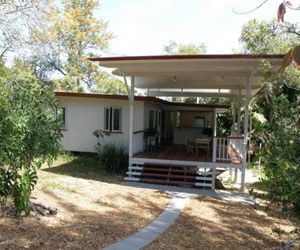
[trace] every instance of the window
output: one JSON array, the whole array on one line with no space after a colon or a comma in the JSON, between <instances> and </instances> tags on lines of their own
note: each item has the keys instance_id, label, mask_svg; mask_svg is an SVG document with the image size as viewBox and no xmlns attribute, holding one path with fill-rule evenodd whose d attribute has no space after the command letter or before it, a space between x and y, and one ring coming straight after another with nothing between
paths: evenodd
<instances>
[{"instance_id":1,"label":"window","mask_svg":"<svg viewBox=\"0 0 300 250\"><path fill-rule=\"evenodd\" d=\"M56 110L56 118L59 123L61 123L63 128L65 128L66 124L66 115L65 108L63 107L57 107Z\"/></svg>"},{"instance_id":2,"label":"window","mask_svg":"<svg viewBox=\"0 0 300 250\"><path fill-rule=\"evenodd\" d=\"M104 111L105 117L104 122L105 120L104 128L106 131L119 132L121 131L121 108L117 107L105 107L105 113Z\"/></svg>"},{"instance_id":3,"label":"window","mask_svg":"<svg viewBox=\"0 0 300 250\"><path fill-rule=\"evenodd\" d=\"M200 128L204 128L205 126L205 119L204 117L194 116L194 120L193 123L194 121L193 127Z\"/></svg>"},{"instance_id":4,"label":"window","mask_svg":"<svg viewBox=\"0 0 300 250\"><path fill-rule=\"evenodd\" d=\"M150 109L149 112L149 128L152 129L158 129L160 127L161 119L161 114L159 110L154 109Z\"/></svg>"}]
</instances>

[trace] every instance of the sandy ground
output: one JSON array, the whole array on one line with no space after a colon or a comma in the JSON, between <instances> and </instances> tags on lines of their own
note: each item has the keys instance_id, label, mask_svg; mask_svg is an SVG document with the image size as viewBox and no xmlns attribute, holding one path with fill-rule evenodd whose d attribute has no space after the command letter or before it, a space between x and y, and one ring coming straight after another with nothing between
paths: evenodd
<instances>
[{"instance_id":1,"label":"sandy ground","mask_svg":"<svg viewBox=\"0 0 300 250\"><path fill-rule=\"evenodd\" d=\"M49 217L33 216L18 218L3 216L0 219L0 249L97 249L114 243L136 232L155 219L163 210L167 205L169 201L169 197L167 194L155 191L137 189L95 180L80 178L57 174L41 170L40 175L39 183L33 193L34 201L49 205L58 209L58 215Z\"/></svg>"},{"instance_id":2,"label":"sandy ground","mask_svg":"<svg viewBox=\"0 0 300 250\"><path fill-rule=\"evenodd\" d=\"M145 250L168 249L280 249L285 241L294 240L300 235L290 233L295 229L295 225L287 219L282 218L276 214L268 214L263 208L256 206L220 200L213 198L200 197L190 200L187 206L168 231L151 244L145 248Z\"/></svg>"}]
</instances>

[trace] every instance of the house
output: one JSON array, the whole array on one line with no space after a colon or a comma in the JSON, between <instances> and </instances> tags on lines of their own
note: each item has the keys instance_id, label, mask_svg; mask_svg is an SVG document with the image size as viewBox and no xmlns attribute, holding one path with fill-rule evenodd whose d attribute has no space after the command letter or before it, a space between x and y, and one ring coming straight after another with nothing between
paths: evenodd
<instances>
[{"instance_id":1,"label":"house","mask_svg":"<svg viewBox=\"0 0 300 250\"><path fill-rule=\"evenodd\" d=\"M61 142L65 150L79 152L96 152L97 139L93 134L94 131L100 129L108 132L111 134L103 139L106 142L110 142L123 145L128 152L129 136L129 119L130 107L127 96L123 95L113 95L61 92L54 92L59 100L59 110L62 114L65 126L63 133L63 137ZM137 154L146 150L157 142L146 141L145 131L153 129L157 131L157 137L158 143L164 145L168 144L183 145L188 141L193 141L197 138L210 136L205 134L205 130L210 129L212 134L213 116L214 110L221 113L227 111L230 105L210 105L198 104L178 103L166 101L155 97L145 96L135 96L135 104L134 108L135 116L133 128L134 140L133 154Z\"/></svg>"},{"instance_id":2,"label":"house","mask_svg":"<svg viewBox=\"0 0 300 250\"><path fill-rule=\"evenodd\" d=\"M114 133L108 140L128 144L129 162L126 180L166 184L189 185L215 189L215 176L220 173L220 169L233 169L241 174L241 191L244 191L245 170L247 163L247 154L249 119L249 101L263 86L263 72L262 61L269 63L275 72L282 60L283 55L178 55L174 56L147 56L90 58L89 60L101 67L112 69L113 74L123 78L129 97L100 95L65 93L57 93L61 103L66 110L66 129L62 143L67 150L82 151L94 151L93 147L96 143L96 138L91 137L92 131L101 127ZM155 98L159 96L170 97L174 96L215 97L228 97L234 100L233 110L235 111L231 136L218 136L217 131L217 114L225 111L230 107L219 105L190 105L171 103ZM149 96L141 97L134 96L135 88L145 89ZM241 111L242 107L244 111L243 128L241 130Z\"/></svg>"}]
</instances>

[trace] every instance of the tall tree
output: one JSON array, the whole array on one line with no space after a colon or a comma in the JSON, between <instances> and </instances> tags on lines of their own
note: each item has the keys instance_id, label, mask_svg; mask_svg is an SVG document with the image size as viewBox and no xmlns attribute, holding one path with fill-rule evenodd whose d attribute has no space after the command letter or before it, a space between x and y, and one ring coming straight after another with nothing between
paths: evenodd
<instances>
[{"instance_id":1,"label":"tall tree","mask_svg":"<svg viewBox=\"0 0 300 250\"><path fill-rule=\"evenodd\" d=\"M108 49L109 43L113 36L108 30L108 24L102 20L96 19L94 14L98 5L98 1L94 0L62 0L61 5L55 5L49 6L48 13L45 14L45 23L42 29L38 29L32 30L33 55L30 62L34 67L38 75L44 79L57 78L56 83L58 88L69 91L82 91L86 90L93 91L97 90L97 86L103 77L98 68L87 60L87 57L96 56L100 56L100 53Z\"/></svg>"},{"instance_id":2,"label":"tall tree","mask_svg":"<svg viewBox=\"0 0 300 250\"><path fill-rule=\"evenodd\" d=\"M240 42L242 46L242 53L267 54L283 54L287 52L291 48L299 43L299 35L289 33L285 26L275 21L259 21L254 19L251 20L242 27L242 31L240 39Z\"/></svg>"},{"instance_id":3,"label":"tall tree","mask_svg":"<svg viewBox=\"0 0 300 250\"><path fill-rule=\"evenodd\" d=\"M44 0L11 0L9 1L1 1L0 4L0 56L1 60L5 56L10 52L15 52L22 47L23 51L27 43L29 38L28 34L29 29L32 29L37 26L38 21L40 18L40 13L42 13L45 6L48 1Z\"/></svg>"}]
</instances>

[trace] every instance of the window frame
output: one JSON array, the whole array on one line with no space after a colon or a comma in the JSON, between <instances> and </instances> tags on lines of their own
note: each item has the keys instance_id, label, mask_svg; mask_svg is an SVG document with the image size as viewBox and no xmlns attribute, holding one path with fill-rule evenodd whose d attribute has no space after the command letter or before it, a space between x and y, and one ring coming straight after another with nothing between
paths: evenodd
<instances>
[{"instance_id":1,"label":"window frame","mask_svg":"<svg viewBox=\"0 0 300 250\"><path fill-rule=\"evenodd\" d=\"M104 130L108 132L117 133L122 131L122 108L117 106L108 106L104 107ZM119 123L118 125L119 129L114 129L114 116L115 110L119 110ZM107 111L108 109L108 113ZM108 114L108 118L107 116Z\"/></svg>"},{"instance_id":2,"label":"window frame","mask_svg":"<svg viewBox=\"0 0 300 250\"><path fill-rule=\"evenodd\" d=\"M62 129L65 130L66 130L66 107L62 106L57 106L56 108L55 117L56 115L56 120L57 122L61 122L62 124ZM62 119L59 118L61 118L60 115L60 111L58 110L62 110Z\"/></svg>"},{"instance_id":3,"label":"window frame","mask_svg":"<svg viewBox=\"0 0 300 250\"><path fill-rule=\"evenodd\" d=\"M205 116L195 115L194 113L193 120L193 127L196 128L205 128L205 125L206 121ZM199 124L198 126L197 121L201 121L199 122L203 124Z\"/></svg>"},{"instance_id":4,"label":"window frame","mask_svg":"<svg viewBox=\"0 0 300 250\"><path fill-rule=\"evenodd\" d=\"M161 125L161 110L159 109L151 108L150 110L149 108L148 119L149 119L148 124L148 128L151 129L156 129L156 130L160 129ZM150 113L153 112L153 120L151 125L150 118Z\"/></svg>"}]
</instances>

